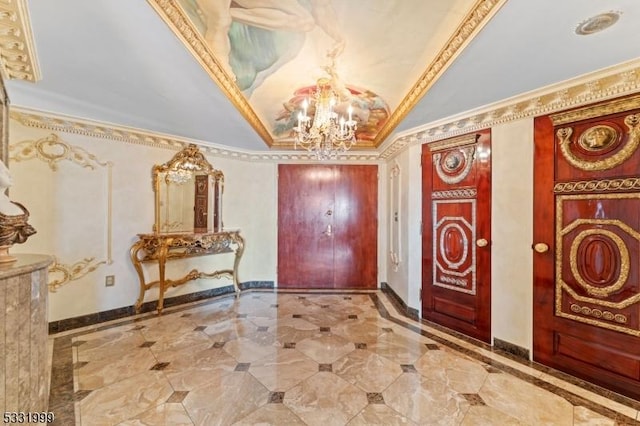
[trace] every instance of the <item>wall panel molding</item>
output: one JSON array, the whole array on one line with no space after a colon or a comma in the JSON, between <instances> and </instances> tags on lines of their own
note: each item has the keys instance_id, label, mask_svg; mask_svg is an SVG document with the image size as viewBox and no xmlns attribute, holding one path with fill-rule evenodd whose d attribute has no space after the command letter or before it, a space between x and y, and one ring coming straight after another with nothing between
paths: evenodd
<instances>
[{"instance_id":1,"label":"wall panel molding","mask_svg":"<svg viewBox=\"0 0 640 426\"><path fill-rule=\"evenodd\" d=\"M101 168L106 171L106 206L104 226L106 238L103 259L97 261L95 256L83 255L81 260L71 261L60 261L57 253L52 253L55 259L53 263L49 268L49 290L53 292L66 283L79 279L94 271L103 265L113 264L112 250L112 163L108 161L101 161L95 155L80 147L72 145L65 141L56 134L52 133L46 137L35 140L25 140L9 145L10 160L15 163L37 160L46 163L52 173L59 172L59 162L64 161L70 162L83 169L94 170Z\"/></svg>"}]
</instances>

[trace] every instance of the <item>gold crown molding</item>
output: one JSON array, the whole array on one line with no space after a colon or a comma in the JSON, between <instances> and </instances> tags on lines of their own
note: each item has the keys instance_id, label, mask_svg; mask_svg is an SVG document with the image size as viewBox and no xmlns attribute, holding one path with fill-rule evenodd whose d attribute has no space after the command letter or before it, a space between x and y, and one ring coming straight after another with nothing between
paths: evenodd
<instances>
[{"instance_id":1,"label":"gold crown molding","mask_svg":"<svg viewBox=\"0 0 640 426\"><path fill-rule=\"evenodd\" d=\"M33 38L27 4L26 0L1 0L0 5L0 63L3 75L10 79L26 80L31 82L35 82L41 79Z\"/></svg>"},{"instance_id":2,"label":"gold crown molding","mask_svg":"<svg viewBox=\"0 0 640 426\"><path fill-rule=\"evenodd\" d=\"M246 99L233 80L228 76L212 53L199 32L193 29L191 22L185 13L175 0L147 0L148 2L195 57L205 70L244 117L269 147L273 147L273 139Z\"/></svg>"},{"instance_id":3,"label":"gold crown molding","mask_svg":"<svg viewBox=\"0 0 640 426\"><path fill-rule=\"evenodd\" d=\"M492 127L501 124L526 118L548 114L593 103L640 92L640 61L636 60L628 64L615 67L545 88L487 106L479 110L468 112L456 117L451 117L429 126L424 126L399 136L380 152L380 159L391 159L406 147L418 143L426 143Z\"/></svg>"},{"instance_id":4,"label":"gold crown molding","mask_svg":"<svg viewBox=\"0 0 640 426\"><path fill-rule=\"evenodd\" d=\"M256 152L236 150L227 147L215 146L199 141L174 137L169 135L156 133L78 118L67 117L13 106L10 113L10 118L27 127L59 132L74 134L120 142L178 151L193 143L199 145L202 151L208 155L245 161L305 162L317 162L315 156L302 152ZM337 161L358 162L379 162L379 156L377 152L367 152L355 150L338 157Z\"/></svg>"},{"instance_id":5,"label":"gold crown molding","mask_svg":"<svg viewBox=\"0 0 640 426\"><path fill-rule=\"evenodd\" d=\"M65 160L69 161L84 169L86 168L94 170L98 167L106 168L107 176L106 241L106 259L99 261L95 261L95 257L89 257L71 264L59 263L58 258L54 254L55 260L49 269L50 275L48 284L50 292L54 292L61 286L71 281L79 279L103 265L113 264L112 253L112 171L113 163L109 161L103 162L94 155L82 148L69 144L54 133L38 140L27 140L16 143L9 146L10 161L17 162L36 160L44 161L53 172L58 172L58 162ZM56 274L62 275L56 279Z\"/></svg>"},{"instance_id":6,"label":"gold crown molding","mask_svg":"<svg viewBox=\"0 0 640 426\"><path fill-rule=\"evenodd\" d=\"M640 93L638 95L623 99L616 100L602 105L589 106L566 112L551 115L550 118L554 126L561 125L573 122L627 111L634 109L640 108Z\"/></svg>"},{"instance_id":7,"label":"gold crown molding","mask_svg":"<svg viewBox=\"0 0 640 426\"><path fill-rule=\"evenodd\" d=\"M427 91L453 62L456 58L479 31L502 6L507 0L479 0L470 11L444 46L419 79L400 103L398 107L389 118L376 137L374 143L375 148L379 147L395 128L415 106Z\"/></svg>"}]
</instances>

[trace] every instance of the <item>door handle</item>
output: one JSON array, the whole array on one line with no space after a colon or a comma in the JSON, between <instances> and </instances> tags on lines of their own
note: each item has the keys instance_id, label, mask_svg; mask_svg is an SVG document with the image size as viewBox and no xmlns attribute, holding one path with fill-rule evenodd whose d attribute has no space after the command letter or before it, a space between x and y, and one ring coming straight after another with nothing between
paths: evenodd
<instances>
[{"instance_id":1,"label":"door handle","mask_svg":"<svg viewBox=\"0 0 640 426\"><path fill-rule=\"evenodd\" d=\"M489 244L487 240L483 238L476 240L476 245L479 247L484 247L488 245Z\"/></svg>"},{"instance_id":2,"label":"door handle","mask_svg":"<svg viewBox=\"0 0 640 426\"><path fill-rule=\"evenodd\" d=\"M532 244L532 249L539 253L544 253L548 251L549 250L549 246L545 243L537 243L533 245Z\"/></svg>"}]
</instances>

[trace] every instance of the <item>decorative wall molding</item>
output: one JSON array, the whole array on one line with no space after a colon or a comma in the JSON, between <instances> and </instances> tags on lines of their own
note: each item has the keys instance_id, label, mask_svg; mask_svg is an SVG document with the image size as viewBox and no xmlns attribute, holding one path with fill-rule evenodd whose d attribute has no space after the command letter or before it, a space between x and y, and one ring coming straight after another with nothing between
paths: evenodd
<instances>
[{"instance_id":1,"label":"decorative wall molding","mask_svg":"<svg viewBox=\"0 0 640 426\"><path fill-rule=\"evenodd\" d=\"M32 82L40 80L41 76L37 59L27 4L26 0L1 0L0 5L0 67L4 76L10 79L26 80Z\"/></svg>"},{"instance_id":2,"label":"decorative wall molding","mask_svg":"<svg viewBox=\"0 0 640 426\"><path fill-rule=\"evenodd\" d=\"M467 15L462 22L419 79L400 103L398 107L389 118L376 137L374 144L378 148L394 129L416 105L422 97L453 62L466 46L507 0L479 0Z\"/></svg>"},{"instance_id":3,"label":"decorative wall molding","mask_svg":"<svg viewBox=\"0 0 640 426\"><path fill-rule=\"evenodd\" d=\"M86 257L79 261L71 263L59 263L58 258L54 253L55 261L49 268L49 291L54 292L63 285L71 281L79 279L103 265L112 264L112 162L102 162L93 154L80 147L72 145L60 138L57 134L54 133L37 140L27 140L9 145L10 160L17 163L34 160L39 160L47 164L52 172L57 172L59 162L64 160L69 161L82 168L94 170L99 167L107 169L107 194L105 218L106 222L106 255L104 260L95 261L95 257Z\"/></svg>"},{"instance_id":4,"label":"decorative wall molding","mask_svg":"<svg viewBox=\"0 0 640 426\"><path fill-rule=\"evenodd\" d=\"M317 162L316 157L306 151L267 151L263 152L255 151L246 151L200 141L163 134L101 122L43 112L21 107L11 106L10 118L27 127L35 128L65 133L76 134L90 137L178 151L193 143L197 144L203 152L208 155L245 161L302 162ZM354 150L338 156L337 161L356 162L377 162L380 156L374 151L366 151Z\"/></svg>"},{"instance_id":5,"label":"decorative wall molding","mask_svg":"<svg viewBox=\"0 0 640 426\"><path fill-rule=\"evenodd\" d=\"M558 112L563 110L640 92L640 59L537 90L415 128L401 134L377 150L354 150L338 157L338 161L375 163L392 159L411 145L438 141L521 119ZM34 110L13 105L11 109L10 117L25 126L110 140L179 151L191 143L198 144L207 155L244 161L271 162L314 162L316 158L303 152L289 151L246 151L200 141L106 123Z\"/></svg>"},{"instance_id":6,"label":"decorative wall molding","mask_svg":"<svg viewBox=\"0 0 640 426\"><path fill-rule=\"evenodd\" d=\"M634 60L627 63L589 74L488 105L412 129L399 135L385 146L381 148L380 159L392 159L410 145L433 142L529 117L534 117L640 92L640 60Z\"/></svg>"}]
</instances>

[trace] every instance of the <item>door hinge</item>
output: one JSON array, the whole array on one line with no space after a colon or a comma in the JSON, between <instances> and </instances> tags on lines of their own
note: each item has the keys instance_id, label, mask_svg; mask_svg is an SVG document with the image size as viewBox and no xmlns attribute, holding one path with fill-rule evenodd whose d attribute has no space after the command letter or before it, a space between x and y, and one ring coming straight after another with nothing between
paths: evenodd
<instances>
[{"instance_id":1,"label":"door hinge","mask_svg":"<svg viewBox=\"0 0 640 426\"><path fill-rule=\"evenodd\" d=\"M424 290L420 289L419 296L419 300L422 301L423 299L423 291Z\"/></svg>"},{"instance_id":2,"label":"door hinge","mask_svg":"<svg viewBox=\"0 0 640 426\"><path fill-rule=\"evenodd\" d=\"M422 235L423 233L423 221L420 221L420 227L419 234Z\"/></svg>"}]
</instances>

